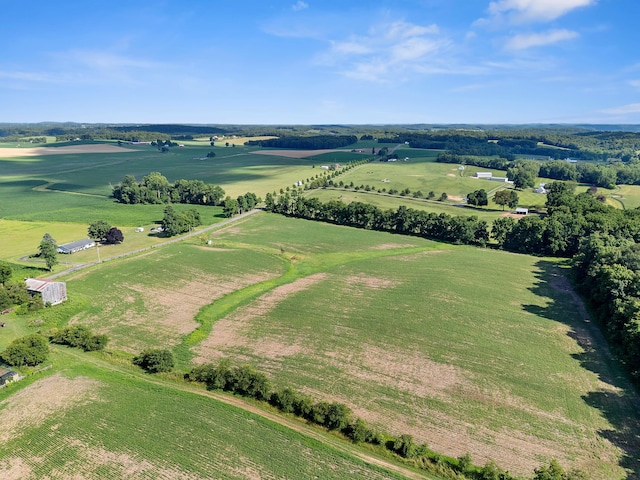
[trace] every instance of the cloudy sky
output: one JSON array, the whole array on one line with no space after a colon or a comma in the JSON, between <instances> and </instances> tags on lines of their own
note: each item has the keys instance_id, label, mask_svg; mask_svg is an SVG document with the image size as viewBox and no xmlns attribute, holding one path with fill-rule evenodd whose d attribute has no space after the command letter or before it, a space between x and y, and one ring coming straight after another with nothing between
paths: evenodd
<instances>
[{"instance_id":1,"label":"cloudy sky","mask_svg":"<svg viewBox=\"0 0 640 480\"><path fill-rule=\"evenodd\" d=\"M640 0L253 0L213 1L184 0L78 1L34 1L0 0L0 122L76 121L81 122L220 123L261 124L482 123L640 123Z\"/></svg>"}]
</instances>

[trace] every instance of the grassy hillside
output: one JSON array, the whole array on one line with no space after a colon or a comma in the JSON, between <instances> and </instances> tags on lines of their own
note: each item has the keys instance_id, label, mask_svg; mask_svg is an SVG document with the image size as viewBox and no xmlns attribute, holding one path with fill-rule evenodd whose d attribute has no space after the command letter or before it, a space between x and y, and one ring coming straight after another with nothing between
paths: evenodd
<instances>
[{"instance_id":1,"label":"grassy hillside","mask_svg":"<svg viewBox=\"0 0 640 480\"><path fill-rule=\"evenodd\" d=\"M172 479L311 478L334 479L350 478L373 479L404 478L399 475L371 465L331 446L244 410L219 402L205 395L187 392L166 383L158 384L142 378L137 373L97 367L89 361L80 366L64 348L56 353L57 361L70 363L63 370L47 377L40 377L19 391L0 391L0 413L3 419L0 434L0 477L26 480L46 478L83 478Z\"/></svg>"},{"instance_id":2,"label":"grassy hillside","mask_svg":"<svg viewBox=\"0 0 640 480\"><path fill-rule=\"evenodd\" d=\"M113 337L114 347L131 353L150 345L173 346L183 368L188 368L190 354L197 363L227 357L237 362L250 362L270 376L278 386L290 386L319 398L344 402L366 420L393 434L409 433L435 450L455 457L469 451L477 464L493 459L514 473L530 474L535 467L552 458L595 474L595 478L620 478L626 456L638 453L638 443L602 434L639 427L633 405L639 399L603 352L601 342L576 306L560 267L552 260L476 248L452 246L419 239L261 214L211 235L213 246L179 245L127 262L127 277L123 279L117 263L69 278L69 290L92 305L73 318Z\"/></svg>"}]
</instances>

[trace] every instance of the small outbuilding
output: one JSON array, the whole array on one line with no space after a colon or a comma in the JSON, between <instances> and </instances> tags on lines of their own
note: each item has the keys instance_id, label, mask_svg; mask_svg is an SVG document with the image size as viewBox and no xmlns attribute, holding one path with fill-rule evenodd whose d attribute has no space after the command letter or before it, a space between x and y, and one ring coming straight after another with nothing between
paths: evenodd
<instances>
[{"instance_id":1,"label":"small outbuilding","mask_svg":"<svg viewBox=\"0 0 640 480\"><path fill-rule=\"evenodd\" d=\"M27 290L31 295L41 295L43 303L54 305L61 303L67 300L66 282L59 282L27 278L25 282Z\"/></svg>"},{"instance_id":2,"label":"small outbuilding","mask_svg":"<svg viewBox=\"0 0 640 480\"><path fill-rule=\"evenodd\" d=\"M527 215L528 213L528 208L518 207L517 207L515 211L516 214Z\"/></svg>"},{"instance_id":3,"label":"small outbuilding","mask_svg":"<svg viewBox=\"0 0 640 480\"><path fill-rule=\"evenodd\" d=\"M144 231L144 228L142 227L137 227L135 230L135 232L139 233Z\"/></svg>"},{"instance_id":4,"label":"small outbuilding","mask_svg":"<svg viewBox=\"0 0 640 480\"><path fill-rule=\"evenodd\" d=\"M3 386L11 382L15 381L19 379L19 376L17 372L1 367L0 368L0 386Z\"/></svg>"},{"instance_id":5,"label":"small outbuilding","mask_svg":"<svg viewBox=\"0 0 640 480\"><path fill-rule=\"evenodd\" d=\"M59 245L57 249L58 253L66 254L70 254L90 248L94 247L96 244L94 240L89 239L81 240Z\"/></svg>"},{"instance_id":6,"label":"small outbuilding","mask_svg":"<svg viewBox=\"0 0 640 480\"><path fill-rule=\"evenodd\" d=\"M493 175L492 172L476 172L475 175L476 178L491 179Z\"/></svg>"}]
</instances>

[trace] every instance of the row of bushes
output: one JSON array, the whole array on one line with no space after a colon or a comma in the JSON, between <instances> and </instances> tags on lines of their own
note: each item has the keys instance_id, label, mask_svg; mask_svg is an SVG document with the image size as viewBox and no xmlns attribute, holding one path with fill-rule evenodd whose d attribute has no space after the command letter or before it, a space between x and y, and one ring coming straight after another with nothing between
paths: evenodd
<instances>
[{"instance_id":1,"label":"row of bushes","mask_svg":"<svg viewBox=\"0 0 640 480\"><path fill-rule=\"evenodd\" d=\"M31 334L16 339L10 343L8 347L0 354L0 359L9 365L18 367L38 365L47 359L49 352L49 346L46 338L39 334ZM96 336L88 327L81 325L62 328L62 329L52 331L49 336L49 342L69 346L77 348L81 348L85 351L94 351L104 349L108 341L108 336L101 334Z\"/></svg>"},{"instance_id":2,"label":"row of bushes","mask_svg":"<svg viewBox=\"0 0 640 480\"><path fill-rule=\"evenodd\" d=\"M184 376L186 380L204 383L208 390L224 390L270 404L282 412L295 415L310 422L341 433L355 443L367 443L380 446L401 457L415 466L449 478L484 480L515 480L511 475L498 467L493 461L481 467L474 466L470 455L466 454L456 459L440 455L430 450L426 444L416 445L412 436L407 434L394 436L375 430L359 417L354 417L349 407L339 402L313 401L313 399L290 388L285 388L274 391L268 378L249 365L233 366L228 359L223 359L217 365L209 363L197 366ZM585 478L581 472L566 472L553 460L550 464L536 469L533 480L579 480Z\"/></svg>"},{"instance_id":3,"label":"row of bushes","mask_svg":"<svg viewBox=\"0 0 640 480\"><path fill-rule=\"evenodd\" d=\"M49 339L51 343L60 344L82 349L85 351L96 351L103 350L106 346L108 342L108 337L104 334L95 334L87 326L81 325L75 325L53 331L50 335Z\"/></svg>"}]
</instances>

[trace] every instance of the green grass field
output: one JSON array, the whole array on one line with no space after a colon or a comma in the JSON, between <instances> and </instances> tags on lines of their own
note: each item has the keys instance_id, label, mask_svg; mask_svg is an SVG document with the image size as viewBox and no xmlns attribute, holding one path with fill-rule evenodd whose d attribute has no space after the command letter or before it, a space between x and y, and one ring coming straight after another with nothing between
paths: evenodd
<instances>
[{"instance_id":1,"label":"green grass field","mask_svg":"<svg viewBox=\"0 0 640 480\"><path fill-rule=\"evenodd\" d=\"M53 375L32 381L20 391L0 391L0 411L3 416L3 427L0 433L0 477L17 479L56 478L198 479L203 478L237 479L246 478L305 478L336 479L349 478L372 479L404 478L396 474L371 465L330 445L331 439L320 434L320 441L281 426L262 417L196 393L187 392L168 384L154 384L133 371L99 368L89 361L81 365L73 364ZM63 361L69 361L70 354L61 349L55 353Z\"/></svg>"},{"instance_id":2,"label":"green grass field","mask_svg":"<svg viewBox=\"0 0 640 480\"><path fill-rule=\"evenodd\" d=\"M488 221L492 221L502 216L504 212L501 207L490 202L490 206L476 208L474 207L461 205L459 202L447 201L440 202L435 200L431 201L415 199L410 196L393 196L371 192L360 191L356 192L352 190L342 189L323 189L310 191L305 195L317 198L323 202L327 202L333 200L341 200L347 204L356 201L373 205L381 209L396 209L401 205L418 210L422 210L438 214L443 213L450 215L474 215L480 218Z\"/></svg>"},{"instance_id":3,"label":"green grass field","mask_svg":"<svg viewBox=\"0 0 640 480\"><path fill-rule=\"evenodd\" d=\"M0 478L106 478L309 478L312 471L319 478L395 478L391 473L374 470L334 446L344 443L335 438L318 442L201 395L186 392L180 382L152 382L127 364L131 356L150 346L172 348L181 374L197 363L227 357L237 363L250 362L281 387L289 386L320 399L341 401L372 424L392 434L408 433L438 452L454 457L469 452L477 465L491 459L516 474L531 475L535 467L556 457L564 466L581 468L597 479L614 480L640 468L638 396L606 354L606 348L576 302L557 260L434 242L415 237L355 229L260 213L213 232L65 276L70 302L24 316L4 315L7 326L0 330L0 351L14 338L38 330L78 323L110 336L109 355L91 355L56 347L52 356L53 373L41 391L36 377L0 394ZM58 155L0 160L0 259L14 262L34 252L45 231L61 243L86 237L87 224L100 218L124 229L124 245L100 248L102 258L155 245L162 240L147 233L162 217L163 205L119 205L109 198L110 186L128 173L140 177L156 170L170 178L196 178L221 185L232 196L250 191L262 195L319 174L319 165L362 158L362 154L334 151L303 160L255 154L245 146L226 147L194 141L163 155L151 147L136 147L135 153ZM385 189L448 193L451 202L430 202L338 189L306 192L323 200L366 201L384 209L402 205L440 213L475 215L491 220L503 214L499 206L475 210L452 205L472 190L504 188L503 184L470 178L478 168L435 163L437 152L400 146L395 152L407 162L373 162L356 168L335 179ZM640 205L637 187L621 187L611 194L628 209ZM59 272L70 264L96 261L98 252L94 249L60 259ZM221 208L198 207L205 225L222 221ZM521 206L544 205L545 196L518 191ZM43 275L38 262L17 268L14 276ZM34 398L55 399L58 392L62 399L39 404ZM147 227L144 233L133 232L138 225ZM202 160L213 149L216 158Z\"/></svg>"},{"instance_id":4,"label":"green grass field","mask_svg":"<svg viewBox=\"0 0 640 480\"><path fill-rule=\"evenodd\" d=\"M557 457L564 465L579 467L604 479L620 477L625 448L632 454L639 452L637 442L625 447L601 432L616 431L617 425L638 426L632 403L638 398L599 351L586 351L581 340L592 335L561 281L561 269L553 260L469 247L451 246L417 238L346 228L262 213L210 236L214 245L204 248L194 243L179 244L126 262L127 279L120 274L125 265L117 262L67 278L69 291L88 306L73 319L111 336L113 348L134 353L147 346L172 345L182 368L188 368L190 355L198 362L226 357L253 364L281 386L290 386L319 398L342 401L372 423L394 434L409 433L435 450L455 457L469 451L478 464L492 458L513 472L529 474L544 461ZM599 405L584 400L598 395L609 398ZM622 401L620 391L630 398Z\"/></svg>"}]
</instances>

